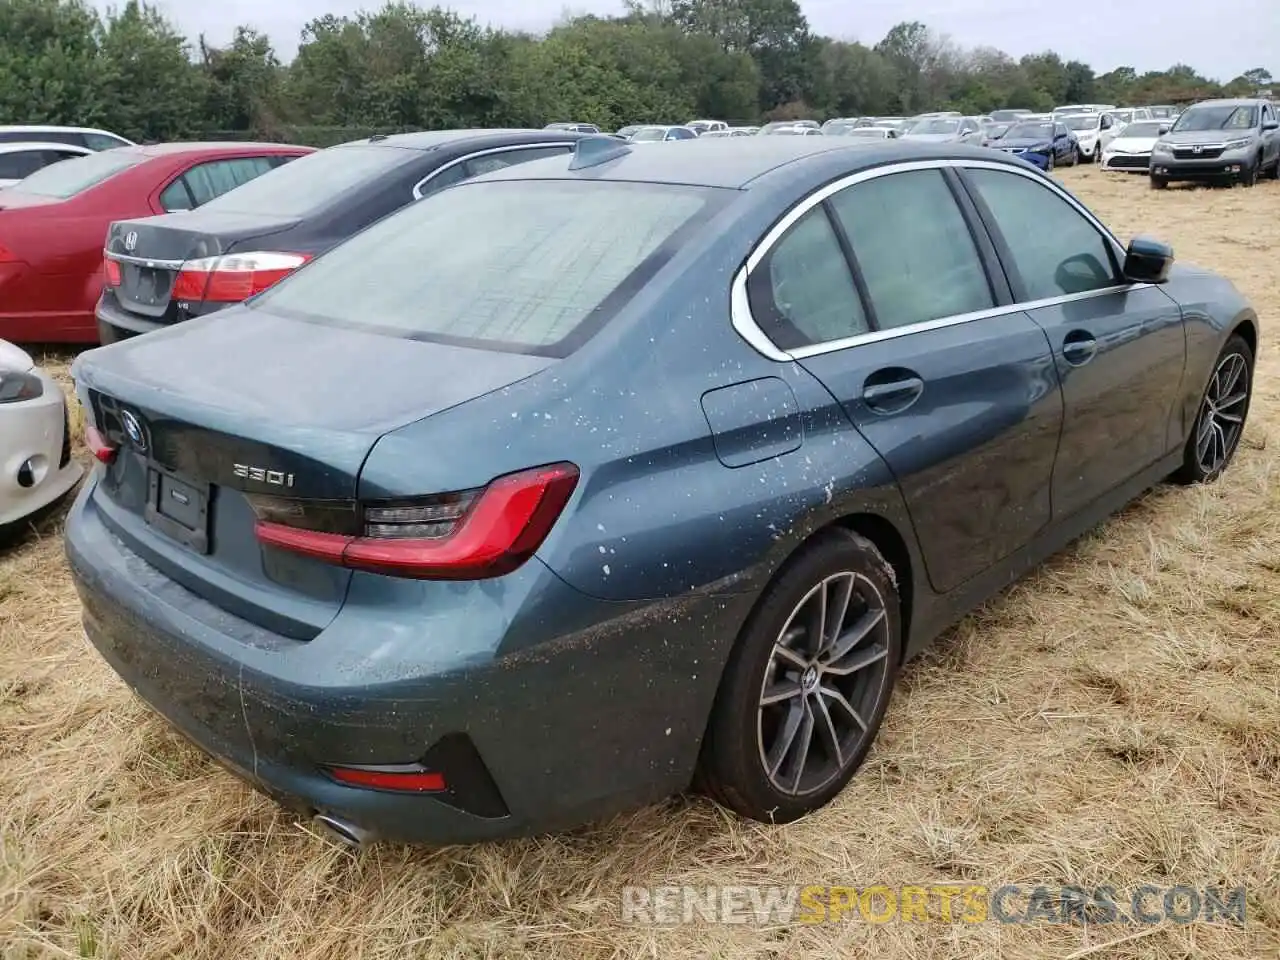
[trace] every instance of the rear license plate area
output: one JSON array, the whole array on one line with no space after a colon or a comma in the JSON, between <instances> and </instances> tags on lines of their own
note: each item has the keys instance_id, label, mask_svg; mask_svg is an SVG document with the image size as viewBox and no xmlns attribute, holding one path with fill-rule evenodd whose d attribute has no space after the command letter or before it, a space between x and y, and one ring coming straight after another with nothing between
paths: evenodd
<instances>
[{"instance_id":1,"label":"rear license plate area","mask_svg":"<svg viewBox=\"0 0 1280 960\"><path fill-rule=\"evenodd\" d=\"M145 516L148 523L169 537L202 554L209 552L209 511L210 489L208 485L189 482L155 466L148 468L148 498Z\"/></svg>"},{"instance_id":2,"label":"rear license plate area","mask_svg":"<svg viewBox=\"0 0 1280 960\"><path fill-rule=\"evenodd\" d=\"M170 271L130 264L123 272L121 292L124 298L135 303L156 306L167 301L169 289Z\"/></svg>"}]
</instances>

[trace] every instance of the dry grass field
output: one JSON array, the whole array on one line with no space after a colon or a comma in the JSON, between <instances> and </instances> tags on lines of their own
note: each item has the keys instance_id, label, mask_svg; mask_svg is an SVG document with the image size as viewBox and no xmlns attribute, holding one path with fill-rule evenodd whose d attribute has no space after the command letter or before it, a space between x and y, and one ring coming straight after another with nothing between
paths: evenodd
<instances>
[{"instance_id":1,"label":"dry grass field","mask_svg":"<svg viewBox=\"0 0 1280 960\"><path fill-rule=\"evenodd\" d=\"M737 821L703 800L676 800L564 836L435 851L384 847L355 856L319 838L194 751L134 698L82 638L77 601L64 566L57 517L0 561L0 954L8 960L48 957L314 959L324 958L836 958L1250 958L1280 957L1280 545L1280 341L1280 182L1245 189L1149 191L1144 178L1115 178L1085 167L1062 172L1062 179L1124 236L1142 231L1172 241L1179 256L1225 272L1250 296L1264 322L1252 419L1236 464L1219 484L1199 489L1160 488L961 624L907 670L877 747L853 784L828 810L787 828L767 828ZM625 884L894 884L919 882L1112 885L1124 892L1143 883L1248 886L1247 924L1057 925L870 923L645 927L621 922L620 891ZM65 371L65 355L45 360Z\"/></svg>"}]
</instances>

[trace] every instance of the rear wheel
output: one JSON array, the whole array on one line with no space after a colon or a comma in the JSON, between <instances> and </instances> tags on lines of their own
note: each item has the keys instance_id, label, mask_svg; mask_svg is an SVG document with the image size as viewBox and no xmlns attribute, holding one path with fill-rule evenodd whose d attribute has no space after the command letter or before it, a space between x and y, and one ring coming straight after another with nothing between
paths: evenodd
<instances>
[{"instance_id":1,"label":"rear wheel","mask_svg":"<svg viewBox=\"0 0 1280 960\"><path fill-rule=\"evenodd\" d=\"M1237 334L1228 339L1218 358L1204 393L1194 426L1185 447L1183 464L1172 478L1177 482L1189 484L1211 482L1219 477L1233 459L1243 432L1251 401L1254 355L1247 342Z\"/></svg>"},{"instance_id":2,"label":"rear wheel","mask_svg":"<svg viewBox=\"0 0 1280 960\"><path fill-rule=\"evenodd\" d=\"M887 563L872 543L846 530L830 530L811 541L770 585L742 632L727 665L708 726L700 763L699 784L708 794L745 817L764 822L788 823L826 804L842 790L867 755L883 719L898 673L901 645L899 597Z\"/></svg>"}]
</instances>

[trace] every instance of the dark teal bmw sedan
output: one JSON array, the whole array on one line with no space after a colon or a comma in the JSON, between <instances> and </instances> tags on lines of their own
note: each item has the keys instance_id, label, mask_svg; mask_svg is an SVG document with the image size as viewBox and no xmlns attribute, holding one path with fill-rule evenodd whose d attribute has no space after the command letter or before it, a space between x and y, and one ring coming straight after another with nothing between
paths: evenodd
<instances>
[{"instance_id":1,"label":"dark teal bmw sedan","mask_svg":"<svg viewBox=\"0 0 1280 960\"><path fill-rule=\"evenodd\" d=\"M1215 480L1236 453L1249 408L1259 319L1229 281L1183 263L1154 239L1124 243L1058 183L1017 158L975 148L815 137L712 138L650 150L602 137L582 139L571 156L533 161L447 188L370 226L241 306L81 355L73 368L97 464L67 520L66 543L90 641L133 689L196 743L253 784L353 844L383 839L449 844L565 828L696 786L747 818L789 822L836 798L871 748L903 664L961 616L1154 484Z\"/></svg>"}]
</instances>

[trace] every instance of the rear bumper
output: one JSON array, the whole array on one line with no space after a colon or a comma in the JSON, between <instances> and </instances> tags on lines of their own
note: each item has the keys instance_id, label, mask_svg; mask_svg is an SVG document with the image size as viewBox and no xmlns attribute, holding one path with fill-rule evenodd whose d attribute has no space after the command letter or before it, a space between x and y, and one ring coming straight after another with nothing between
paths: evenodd
<instances>
[{"instance_id":1,"label":"rear bumper","mask_svg":"<svg viewBox=\"0 0 1280 960\"><path fill-rule=\"evenodd\" d=\"M66 400L62 390L53 379L37 371L45 390L40 397L16 403L0 404L0 528L16 523L56 501L74 487L82 475L83 467L70 456ZM24 464L31 464L27 471L23 471ZM23 484L34 479L28 487Z\"/></svg>"},{"instance_id":2,"label":"rear bumper","mask_svg":"<svg viewBox=\"0 0 1280 960\"><path fill-rule=\"evenodd\" d=\"M655 608L590 600L565 585L535 559L512 575L511 591L526 594L535 610L515 616L533 630L553 617L567 627L560 637L477 662L450 662L449 654L466 647L476 623L458 623L458 643L441 655L440 623L377 622L345 607L334 624L311 642L288 640L230 616L149 567L102 523L94 505L95 476L86 483L68 518L65 542L89 640L130 686L192 741L254 786L301 814L325 813L341 817L378 839L447 844L564 829L683 790L690 780L722 663L733 635L716 628L745 615L741 598L703 598ZM477 816L476 796L405 795L350 787L327 778L321 763L384 764L418 761L444 738L467 738L500 798L503 815ZM384 654L407 635L419 658L417 669ZM446 780L474 782L476 769L455 776L445 767Z\"/></svg>"},{"instance_id":3,"label":"rear bumper","mask_svg":"<svg viewBox=\"0 0 1280 960\"><path fill-rule=\"evenodd\" d=\"M126 312L106 303L101 297L95 309L96 322L99 342L105 345L157 330L168 328L169 324L155 321Z\"/></svg>"}]
</instances>

